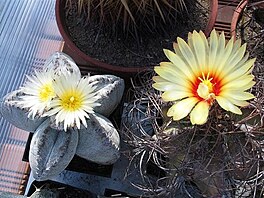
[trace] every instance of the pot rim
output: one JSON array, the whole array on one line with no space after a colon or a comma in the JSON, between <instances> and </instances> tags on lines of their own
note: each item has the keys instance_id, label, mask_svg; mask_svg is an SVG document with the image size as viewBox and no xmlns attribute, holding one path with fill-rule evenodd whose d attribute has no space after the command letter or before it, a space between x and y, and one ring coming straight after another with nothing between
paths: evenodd
<instances>
[{"instance_id":1,"label":"pot rim","mask_svg":"<svg viewBox=\"0 0 264 198\"><path fill-rule=\"evenodd\" d=\"M248 4L248 0L242 0L238 5L234 11L231 23L231 25L230 32L232 38L233 36L235 40L236 37L236 29L239 19L239 18L241 15L243 11L247 5Z\"/></svg>"}]
</instances>

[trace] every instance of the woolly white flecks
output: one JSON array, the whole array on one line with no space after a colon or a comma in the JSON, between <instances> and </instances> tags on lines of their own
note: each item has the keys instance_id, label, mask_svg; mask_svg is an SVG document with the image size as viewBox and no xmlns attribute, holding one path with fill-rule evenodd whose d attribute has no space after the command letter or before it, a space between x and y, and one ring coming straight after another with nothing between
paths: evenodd
<instances>
[{"instance_id":1,"label":"woolly white flecks","mask_svg":"<svg viewBox=\"0 0 264 198\"><path fill-rule=\"evenodd\" d=\"M29 153L30 165L35 179L40 180L46 180L60 173L70 162L75 154L94 162L102 164L113 164L119 157L119 152L120 138L118 133L111 122L103 116L109 116L117 106L121 100L124 89L124 82L121 78L111 75L81 76L80 70L71 58L64 53L56 52L47 61L44 67L43 71L36 71L32 76L28 76L27 80L23 86L18 90L8 94L1 103L0 109L3 116L9 121L17 127L34 133L31 144Z\"/></svg>"}]
</instances>

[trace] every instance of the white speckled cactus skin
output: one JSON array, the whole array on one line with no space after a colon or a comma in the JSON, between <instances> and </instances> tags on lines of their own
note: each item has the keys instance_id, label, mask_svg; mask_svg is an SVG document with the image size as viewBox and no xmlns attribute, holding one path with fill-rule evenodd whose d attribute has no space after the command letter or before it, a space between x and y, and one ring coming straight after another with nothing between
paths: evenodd
<instances>
[{"instance_id":1,"label":"white speckled cactus skin","mask_svg":"<svg viewBox=\"0 0 264 198\"><path fill-rule=\"evenodd\" d=\"M36 180L41 181L46 180L53 176L56 176L66 168L74 156L77 148L79 136L78 132L72 129L68 130L67 132L61 131L56 130L49 127L50 123L49 119L46 119L37 129L32 138L30 146L29 158L29 162L32 170L33 176Z\"/></svg>"},{"instance_id":2,"label":"white speckled cactus skin","mask_svg":"<svg viewBox=\"0 0 264 198\"><path fill-rule=\"evenodd\" d=\"M82 127L79 131L79 141L77 149L76 154L81 157L99 164L113 164L120 156L119 150L120 140L119 134L115 128L109 120L103 116L98 114L90 115L90 120L87 120L88 128ZM107 152L102 152L103 149Z\"/></svg>"},{"instance_id":3,"label":"white speckled cactus skin","mask_svg":"<svg viewBox=\"0 0 264 198\"><path fill-rule=\"evenodd\" d=\"M66 54L61 52L56 52L50 56L45 63L44 68L44 70L48 70L50 69L54 70L57 75L60 75L61 73L66 71L71 73L76 72L80 74L81 74L79 69L77 65L75 63L73 59Z\"/></svg>"},{"instance_id":4,"label":"white speckled cactus skin","mask_svg":"<svg viewBox=\"0 0 264 198\"><path fill-rule=\"evenodd\" d=\"M100 99L96 102L98 102L102 105L94 108L95 112L105 116L108 117L114 110L120 102L121 99L125 88L123 79L120 78L113 75L95 75L89 77L89 82L98 88L95 90L97 91L100 97Z\"/></svg>"},{"instance_id":5,"label":"white speckled cactus skin","mask_svg":"<svg viewBox=\"0 0 264 198\"><path fill-rule=\"evenodd\" d=\"M38 116L33 119L35 120L28 118L27 109L23 109L18 106L16 102L20 100L19 97L24 93L22 93L18 90L17 90L7 94L0 103L0 110L1 114L7 121L16 126L16 127L26 131L33 132L37 129L37 127L47 118L45 118Z\"/></svg>"},{"instance_id":6,"label":"white speckled cactus skin","mask_svg":"<svg viewBox=\"0 0 264 198\"><path fill-rule=\"evenodd\" d=\"M19 95L23 94L18 90L8 94L0 104L0 111L3 117L7 119L9 122L17 127L27 131L34 132L30 147L29 156L29 160L33 175L35 179L40 181L49 179L61 173L68 165L74 156L76 154L88 160L101 164L114 164L119 157L120 138L118 133L111 122L105 116L109 116L114 110L120 102L124 91L124 80L113 75L97 75L93 76L88 76L90 83L97 87L96 91L99 96L98 102L102 105L94 108L94 114L89 114L90 119L87 119L87 129L83 125L80 130L71 128L66 131L60 130L60 127L54 127L54 121L53 117L44 117L36 116L33 121L27 117L28 113L28 109L22 109L13 102L19 100ZM59 75L63 72L80 72L79 68L70 57L63 53L57 52L48 59L43 70L53 69L56 75Z\"/></svg>"}]
</instances>

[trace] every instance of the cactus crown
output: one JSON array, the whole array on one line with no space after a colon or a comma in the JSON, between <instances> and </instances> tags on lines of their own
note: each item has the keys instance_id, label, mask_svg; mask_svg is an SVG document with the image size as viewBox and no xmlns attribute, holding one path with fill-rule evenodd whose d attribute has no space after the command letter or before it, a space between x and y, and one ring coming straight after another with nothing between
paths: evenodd
<instances>
[{"instance_id":1,"label":"cactus crown","mask_svg":"<svg viewBox=\"0 0 264 198\"><path fill-rule=\"evenodd\" d=\"M136 33L141 31L143 29L148 31L146 32L154 32L158 29L162 29L166 26L176 21L177 14L186 7L184 0L67 0L67 4L70 8L73 3L77 3L78 13L86 17L88 22L92 19L97 19L98 24L106 25L110 26L114 31L118 31L120 29L125 32L129 32Z\"/></svg>"}]
</instances>

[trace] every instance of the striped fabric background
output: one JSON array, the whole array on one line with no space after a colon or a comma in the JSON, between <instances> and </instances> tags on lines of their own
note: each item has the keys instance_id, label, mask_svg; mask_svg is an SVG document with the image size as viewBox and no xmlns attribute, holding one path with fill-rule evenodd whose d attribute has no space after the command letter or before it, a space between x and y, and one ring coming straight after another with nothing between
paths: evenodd
<instances>
[{"instance_id":1,"label":"striped fabric background","mask_svg":"<svg viewBox=\"0 0 264 198\"><path fill-rule=\"evenodd\" d=\"M53 52L61 50L62 44L62 39L58 31L55 19L55 0L1 0L0 3L0 99L9 92L15 90L22 84L25 79L25 74L29 74L33 69L37 69L42 67L47 57ZM22 161L26 143L29 133L10 125L1 115L0 120L0 191L11 192L18 194L23 194L27 182L30 169L28 163Z\"/></svg>"}]
</instances>

